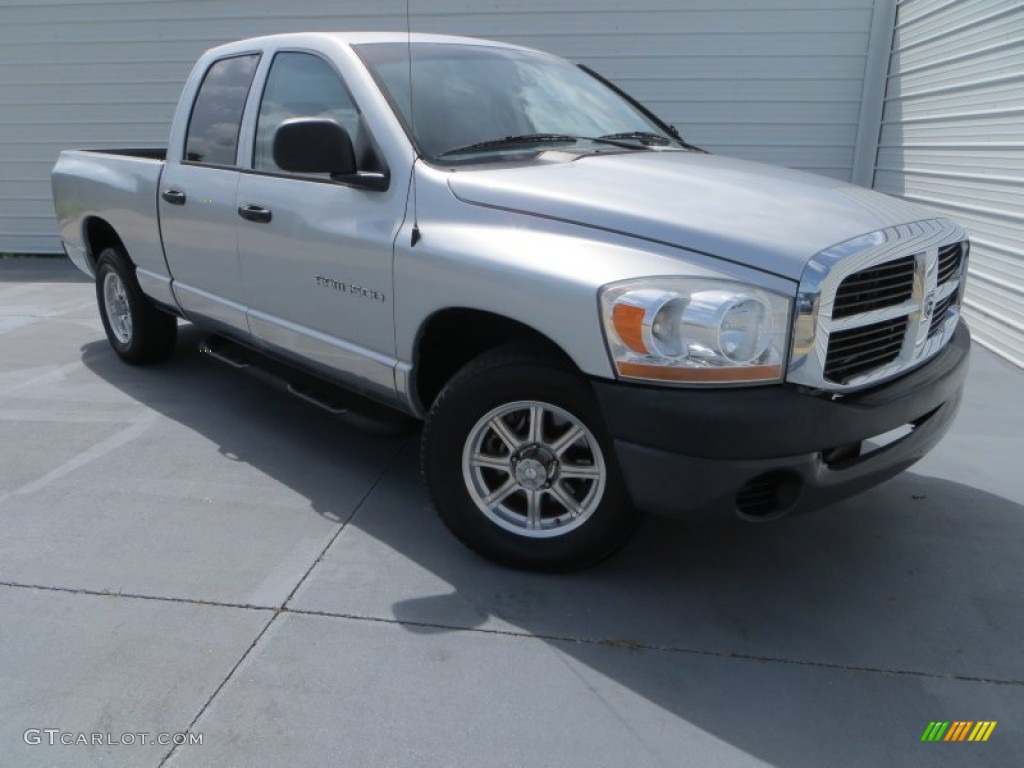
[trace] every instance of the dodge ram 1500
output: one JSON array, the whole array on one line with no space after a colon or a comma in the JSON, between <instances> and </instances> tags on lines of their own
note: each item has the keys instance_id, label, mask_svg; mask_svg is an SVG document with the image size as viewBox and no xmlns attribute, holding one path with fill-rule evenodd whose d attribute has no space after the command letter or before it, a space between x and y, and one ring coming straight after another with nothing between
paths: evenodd
<instances>
[{"instance_id":1,"label":"dodge ram 1500","mask_svg":"<svg viewBox=\"0 0 1024 768\"><path fill-rule=\"evenodd\" d=\"M65 150L52 173L61 237L71 261L95 279L100 315L114 352L131 364L155 363L172 355L180 317L209 331L204 349L232 362L273 369L296 393L333 411L396 413L423 420L422 468L432 499L446 525L472 549L504 564L550 570L585 567L625 542L644 510L695 516L724 514L761 522L842 499L895 475L923 456L946 432L959 406L969 349L969 333L960 316L969 244L959 225L919 206L834 180L704 152L607 79L554 56L502 43L432 35L311 33L269 36L220 46L202 54L184 88L165 149Z\"/></svg>"}]
</instances>

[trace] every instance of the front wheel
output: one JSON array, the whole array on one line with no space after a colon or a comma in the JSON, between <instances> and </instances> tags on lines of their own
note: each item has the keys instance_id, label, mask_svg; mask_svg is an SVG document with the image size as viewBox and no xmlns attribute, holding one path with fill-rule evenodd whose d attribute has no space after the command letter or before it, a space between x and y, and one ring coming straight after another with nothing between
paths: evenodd
<instances>
[{"instance_id":1,"label":"front wheel","mask_svg":"<svg viewBox=\"0 0 1024 768\"><path fill-rule=\"evenodd\" d=\"M584 567L606 557L626 542L641 517L629 502L591 390L585 381L556 359L524 349L508 348L489 352L467 365L447 384L430 411L422 442L422 465L425 478L441 518L457 537L473 550L500 563L533 570L564 571Z\"/></svg>"}]
</instances>

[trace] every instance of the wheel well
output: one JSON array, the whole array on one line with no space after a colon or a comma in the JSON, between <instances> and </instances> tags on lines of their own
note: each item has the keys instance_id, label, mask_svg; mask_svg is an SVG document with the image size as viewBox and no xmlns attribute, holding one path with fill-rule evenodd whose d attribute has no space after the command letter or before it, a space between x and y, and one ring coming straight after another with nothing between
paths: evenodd
<instances>
[{"instance_id":1,"label":"wheel well","mask_svg":"<svg viewBox=\"0 0 1024 768\"><path fill-rule=\"evenodd\" d=\"M546 351L575 367L573 362L560 347L543 334L527 325L500 315L473 309L448 309L437 313L427 320L420 333L415 356L414 389L420 404L428 410L447 381L467 363L487 350L513 342L521 342Z\"/></svg>"},{"instance_id":2,"label":"wheel well","mask_svg":"<svg viewBox=\"0 0 1024 768\"><path fill-rule=\"evenodd\" d=\"M119 236L110 224L103 219L92 217L84 223L84 239L90 264L94 271L100 253L107 247L117 247L124 251L124 246Z\"/></svg>"}]
</instances>

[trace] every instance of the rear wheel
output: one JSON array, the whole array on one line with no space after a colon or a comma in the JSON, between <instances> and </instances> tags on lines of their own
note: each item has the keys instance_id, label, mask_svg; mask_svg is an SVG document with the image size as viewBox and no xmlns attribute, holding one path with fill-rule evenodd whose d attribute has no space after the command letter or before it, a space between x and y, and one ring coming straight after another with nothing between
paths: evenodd
<instances>
[{"instance_id":1,"label":"rear wheel","mask_svg":"<svg viewBox=\"0 0 1024 768\"><path fill-rule=\"evenodd\" d=\"M524 348L506 348L489 352L467 365L447 384L431 408L422 442L422 465L426 481L443 522L470 548L499 563L535 570L564 571L584 567L608 556L628 540L641 516L631 507L590 387L580 376L556 359Z\"/></svg>"},{"instance_id":2,"label":"rear wheel","mask_svg":"<svg viewBox=\"0 0 1024 768\"><path fill-rule=\"evenodd\" d=\"M134 268L125 253L117 247L108 247L101 252L97 261L96 278L96 292L102 322L109 342L116 353L127 362L134 364L148 364L164 360L172 354L177 339L177 318L156 308L141 291L136 278Z\"/></svg>"}]
</instances>

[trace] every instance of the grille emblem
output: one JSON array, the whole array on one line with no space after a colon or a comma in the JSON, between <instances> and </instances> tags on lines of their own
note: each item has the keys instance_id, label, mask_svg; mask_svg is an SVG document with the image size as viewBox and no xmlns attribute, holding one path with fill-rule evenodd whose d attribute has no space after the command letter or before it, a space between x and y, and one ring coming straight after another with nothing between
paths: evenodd
<instances>
[{"instance_id":1,"label":"grille emblem","mask_svg":"<svg viewBox=\"0 0 1024 768\"><path fill-rule=\"evenodd\" d=\"M922 310L924 318L928 319L932 316L935 306L935 291L930 291L925 298Z\"/></svg>"}]
</instances>

